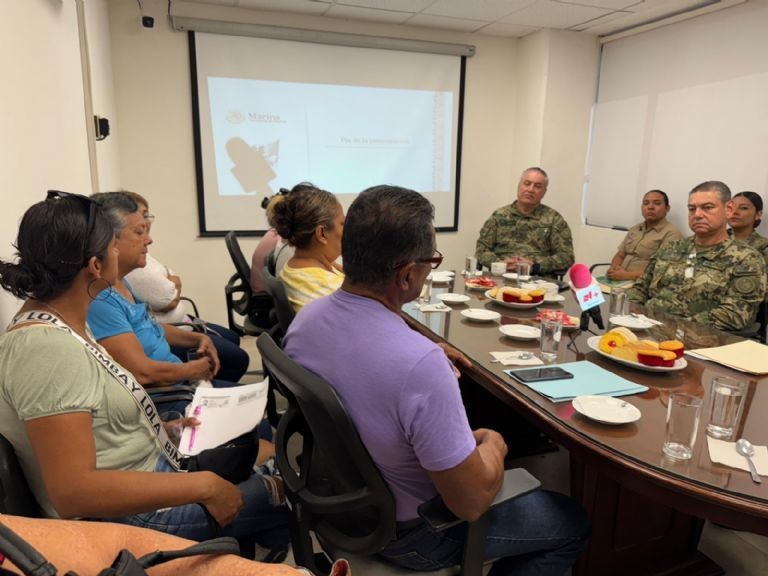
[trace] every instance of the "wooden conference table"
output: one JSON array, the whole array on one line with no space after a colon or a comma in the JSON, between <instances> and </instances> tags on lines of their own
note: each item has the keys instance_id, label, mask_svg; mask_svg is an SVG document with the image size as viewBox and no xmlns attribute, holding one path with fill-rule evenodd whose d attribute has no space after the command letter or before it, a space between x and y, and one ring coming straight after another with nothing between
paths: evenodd
<instances>
[{"instance_id":1,"label":"wooden conference table","mask_svg":"<svg viewBox=\"0 0 768 576\"><path fill-rule=\"evenodd\" d=\"M465 304L453 305L449 312L422 313L413 302L403 307L410 324L431 339L449 343L471 359L472 369L463 369L462 390L473 427L479 424L503 430L510 409L570 452L571 495L582 502L594 524L589 546L574 568L573 575L685 574L712 575L724 573L716 564L697 550L704 518L737 529L768 535L768 477L760 484L753 483L748 472L711 463L706 443L705 429L710 380L717 375L728 375L750 382L736 437L744 437L756 444L768 443L768 379L730 370L724 366L686 356L688 366L682 371L658 373L642 371L616 363L591 350L586 343L589 334L576 334L570 347L568 333L564 331L557 362L587 360L627 379L649 387L645 394L622 397L642 411L640 421L615 427L591 421L574 410L570 402L554 403L506 375L502 370L510 368L491 361L490 351L519 350L538 351L538 341L515 341L499 333L499 324L536 324L536 309L511 309L490 301L481 291L465 289L463 278L457 276L452 283L433 286L432 302L440 292L466 293L472 299ZM668 396L672 391L685 391L704 398L702 416L692 460L681 462L667 458L662 452ZM678 319L657 316L665 325L637 332L640 337L659 341L677 337L685 342L686 349L720 345L740 340L735 336ZM502 315L500 322L473 322L460 315L461 310L471 307L493 309ZM578 305L569 292L563 292L566 302L541 305L579 315ZM473 422L473 415L495 414L497 421ZM603 305L603 317L607 321L607 305ZM505 438L512 445L514 437Z\"/></svg>"}]
</instances>

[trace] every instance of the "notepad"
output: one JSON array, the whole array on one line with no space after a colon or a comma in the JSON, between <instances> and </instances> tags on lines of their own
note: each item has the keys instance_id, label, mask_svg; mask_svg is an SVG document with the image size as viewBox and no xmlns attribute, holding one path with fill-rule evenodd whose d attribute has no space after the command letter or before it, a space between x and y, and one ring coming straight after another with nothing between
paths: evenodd
<instances>
[{"instance_id":1,"label":"notepad","mask_svg":"<svg viewBox=\"0 0 768 576\"><path fill-rule=\"evenodd\" d=\"M734 344L686 351L686 354L699 358L710 360L740 371L758 375L768 374L768 346L749 340L745 340Z\"/></svg>"},{"instance_id":2,"label":"notepad","mask_svg":"<svg viewBox=\"0 0 768 576\"><path fill-rule=\"evenodd\" d=\"M636 384L612 373L593 363L586 361L571 362L557 365L573 374L574 378L561 380L538 382L525 384L530 388L555 402L569 401L578 396L586 395L621 396L644 393L649 389L645 386ZM505 370L508 375L511 370Z\"/></svg>"}]
</instances>

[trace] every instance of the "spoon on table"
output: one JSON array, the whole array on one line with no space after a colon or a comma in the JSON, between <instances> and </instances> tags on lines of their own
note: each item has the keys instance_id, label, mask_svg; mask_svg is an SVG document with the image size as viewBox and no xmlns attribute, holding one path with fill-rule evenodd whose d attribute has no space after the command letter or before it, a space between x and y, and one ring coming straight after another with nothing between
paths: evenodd
<instances>
[{"instance_id":1,"label":"spoon on table","mask_svg":"<svg viewBox=\"0 0 768 576\"><path fill-rule=\"evenodd\" d=\"M750 468L750 472L753 482L760 484L762 480L758 474L752 458L755 452L753 445L748 440L741 438L736 443L736 451L747 459Z\"/></svg>"},{"instance_id":2,"label":"spoon on table","mask_svg":"<svg viewBox=\"0 0 768 576\"><path fill-rule=\"evenodd\" d=\"M514 357L521 360L528 360L533 358L533 353L529 352L522 351L520 352L514 353L515 355ZM492 358L491 363L497 363L502 362L502 359L493 359Z\"/></svg>"}]
</instances>

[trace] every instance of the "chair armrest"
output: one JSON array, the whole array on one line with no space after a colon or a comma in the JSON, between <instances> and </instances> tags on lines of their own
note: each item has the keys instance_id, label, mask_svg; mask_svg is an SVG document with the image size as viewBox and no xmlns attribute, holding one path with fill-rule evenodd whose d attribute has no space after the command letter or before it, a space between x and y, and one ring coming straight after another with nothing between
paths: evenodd
<instances>
[{"instance_id":1,"label":"chair armrest","mask_svg":"<svg viewBox=\"0 0 768 576\"><path fill-rule=\"evenodd\" d=\"M531 492L540 486L540 482L524 468L517 468L505 471L504 481L489 509L493 508L499 504ZM418 508L419 516L435 531L442 531L465 521L452 514L439 495L434 498L421 504Z\"/></svg>"}]
</instances>

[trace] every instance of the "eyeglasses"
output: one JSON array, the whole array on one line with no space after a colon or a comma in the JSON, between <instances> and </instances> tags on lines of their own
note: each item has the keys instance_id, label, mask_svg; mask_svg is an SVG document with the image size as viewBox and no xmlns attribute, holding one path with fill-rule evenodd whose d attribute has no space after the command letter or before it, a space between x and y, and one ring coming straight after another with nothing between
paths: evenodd
<instances>
[{"instance_id":1,"label":"eyeglasses","mask_svg":"<svg viewBox=\"0 0 768 576\"><path fill-rule=\"evenodd\" d=\"M86 229L86 233L84 237L81 252L80 260L76 262L65 261L61 261L62 264L76 264L80 265L85 263L87 259L86 252L89 240L95 226L95 219L97 204L93 199L83 195L54 190L47 190L46 200L58 200L71 197L79 201L83 206L88 208L88 217Z\"/></svg>"},{"instance_id":2,"label":"eyeglasses","mask_svg":"<svg viewBox=\"0 0 768 576\"><path fill-rule=\"evenodd\" d=\"M155 219L155 215L147 212L143 214L144 219L148 222L152 223Z\"/></svg>"},{"instance_id":3,"label":"eyeglasses","mask_svg":"<svg viewBox=\"0 0 768 576\"><path fill-rule=\"evenodd\" d=\"M412 262L421 263L429 263L432 269L438 268L443 261L444 257L440 251L436 250L431 258L426 258L416 259ZM397 269L405 266L409 262L404 262L394 266L393 269Z\"/></svg>"},{"instance_id":4,"label":"eyeglasses","mask_svg":"<svg viewBox=\"0 0 768 576\"><path fill-rule=\"evenodd\" d=\"M429 263L432 269L436 269L440 266L443 261L444 257L440 251L436 250L431 258L421 259L416 259L415 262L424 263Z\"/></svg>"}]
</instances>

